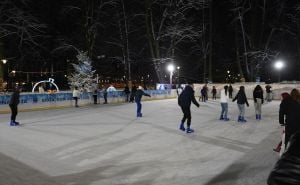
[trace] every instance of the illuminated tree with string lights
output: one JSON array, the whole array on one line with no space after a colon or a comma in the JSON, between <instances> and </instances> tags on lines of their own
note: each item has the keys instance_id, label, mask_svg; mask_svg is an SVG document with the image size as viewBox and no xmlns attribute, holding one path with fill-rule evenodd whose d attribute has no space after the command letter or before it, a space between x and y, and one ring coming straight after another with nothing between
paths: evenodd
<instances>
[{"instance_id":1,"label":"illuminated tree with string lights","mask_svg":"<svg viewBox=\"0 0 300 185\"><path fill-rule=\"evenodd\" d=\"M72 87L70 88L79 87L77 88L81 91L86 91L90 92L97 87L97 81L94 74L95 74L95 70L92 70L92 62L88 56L87 57L87 52L78 51L78 55L76 56L78 61L78 64L72 63L73 66L75 70L75 72L71 74L72 75L68 77L69 85Z\"/></svg>"}]
</instances>

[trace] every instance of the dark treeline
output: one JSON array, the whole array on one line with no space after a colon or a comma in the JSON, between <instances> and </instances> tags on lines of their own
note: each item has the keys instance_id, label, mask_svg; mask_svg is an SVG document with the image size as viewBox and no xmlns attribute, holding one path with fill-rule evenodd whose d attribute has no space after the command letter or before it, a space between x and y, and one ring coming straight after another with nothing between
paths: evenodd
<instances>
[{"instance_id":1,"label":"dark treeline","mask_svg":"<svg viewBox=\"0 0 300 185\"><path fill-rule=\"evenodd\" d=\"M168 73L165 68L166 64L173 62L181 67L180 78L192 80L196 82L212 81L216 82L235 81L254 81L256 77L260 77L264 81L271 79L275 80L277 75L272 67L273 61L280 59L287 62L286 73L282 72L282 80L299 80L298 70L300 66L300 13L299 9L300 5L297 1L277 0L228 0L224 1L210 0L86 0L1 0L0 5L0 58L9 60L9 68L4 73L9 77L9 69L19 71L27 75L26 81L34 81L40 79L41 75L52 76L65 83L63 76L73 70L70 64L76 60L76 50L87 51L93 61L93 65L102 80L108 77L114 79L139 80L148 76L155 81L168 82ZM226 73L230 69L230 76Z\"/></svg>"}]
</instances>

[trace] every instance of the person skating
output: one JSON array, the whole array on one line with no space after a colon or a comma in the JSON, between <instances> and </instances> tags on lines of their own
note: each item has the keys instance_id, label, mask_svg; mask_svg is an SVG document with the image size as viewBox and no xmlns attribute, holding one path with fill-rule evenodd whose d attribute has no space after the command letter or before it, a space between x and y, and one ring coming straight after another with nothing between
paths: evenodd
<instances>
[{"instance_id":1,"label":"person skating","mask_svg":"<svg viewBox=\"0 0 300 185\"><path fill-rule=\"evenodd\" d=\"M79 107L78 104L78 100L80 96L80 91L79 93L78 87L75 87L72 94L73 96L74 101L75 99L75 107Z\"/></svg>"},{"instance_id":2,"label":"person skating","mask_svg":"<svg viewBox=\"0 0 300 185\"><path fill-rule=\"evenodd\" d=\"M215 100L216 100L216 98L217 90L215 86L214 85L211 92L212 94L212 99Z\"/></svg>"},{"instance_id":3,"label":"person skating","mask_svg":"<svg viewBox=\"0 0 300 185\"><path fill-rule=\"evenodd\" d=\"M253 97L255 110L256 116L256 120L261 120L261 111L262 113L261 109L262 105L264 102L263 94L263 90L260 85L257 85L254 90L253 93Z\"/></svg>"},{"instance_id":4,"label":"person skating","mask_svg":"<svg viewBox=\"0 0 300 185\"><path fill-rule=\"evenodd\" d=\"M220 97L221 109L222 107L221 113L220 120L229 121L229 118L227 117L228 109L228 99L229 101L228 86L226 85L225 84L224 89L221 90Z\"/></svg>"},{"instance_id":5,"label":"person skating","mask_svg":"<svg viewBox=\"0 0 300 185\"><path fill-rule=\"evenodd\" d=\"M124 90L125 98L125 102L129 102L130 91L128 86L126 83Z\"/></svg>"},{"instance_id":6,"label":"person skating","mask_svg":"<svg viewBox=\"0 0 300 185\"><path fill-rule=\"evenodd\" d=\"M16 122L16 117L18 113L18 108L20 93L21 89L17 87L15 87L14 91L11 96L10 99L9 106L11 110L11 117L10 126L16 126L20 124L19 122Z\"/></svg>"},{"instance_id":7,"label":"person skating","mask_svg":"<svg viewBox=\"0 0 300 185\"><path fill-rule=\"evenodd\" d=\"M142 86L139 86L136 92L135 93L135 99L134 97L137 107L137 117L142 117L142 111L141 113L142 107L141 100L143 95L146 96L151 97L150 95L144 92Z\"/></svg>"},{"instance_id":8,"label":"person skating","mask_svg":"<svg viewBox=\"0 0 300 185\"><path fill-rule=\"evenodd\" d=\"M285 126L285 145L286 147L288 143L291 136L297 132L300 131L300 126L299 122L300 118L300 94L298 90L297 89L293 89L290 94L290 98L288 98L282 101L280 105L279 118L279 122L282 126L283 123Z\"/></svg>"},{"instance_id":9,"label":"person skating","mask_svg":"<svg viewBox=\"0 0 300 185\"><path fill-rule=\"evenodd\" d=\"M193 88L190 83L189 85L187 85L179 96L178 99L178 105L180 106L183 113L183 117L180 124L180 130L185 131L188 133L191 133L195 131L191 128L191 113L190 109L191 103L192 102L198 107L200 106L196 99L195 100L194 92ZM187 129L185 129L184 124L187 119Z\"/></svg>"},{"instance_id":10,"label":"person skating","mask_svg":"<svg viewBox=\"0 0 300 185\"><path fill-rule=\"evenodd\" d=\"M239 111L238 122L247 122L247 119L246 121L244 117L245 111L245 104L246 104L248 108L249 106L249 102L248 104L247 98L245 93L245 89L244 86L240 86L240 89L235 97L232 101L235 102L233 101L237 100L237 103Z\"/></svg>"}]
</instances>

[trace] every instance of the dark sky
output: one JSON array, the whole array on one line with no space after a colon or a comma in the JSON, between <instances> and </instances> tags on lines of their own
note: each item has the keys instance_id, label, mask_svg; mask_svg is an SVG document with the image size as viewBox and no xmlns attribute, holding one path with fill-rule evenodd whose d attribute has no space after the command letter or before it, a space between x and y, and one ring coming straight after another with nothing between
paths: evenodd
<instances>
[{"instance_id":1,"label":"dark sky","mask_svg":"<svg viewBox=\"0 0 300 185\"><path fill-rule=\"evenodd\" d=\"M181 66L181 78L190 79L198 82L203 81L203 72L208 72L209 52L207 54L206 69L204 63L204 56L201 45L204 40L206 45L212 39L212 57L213 81L219 82L226 81L226 71L231 70L237 78L238 73L237 60L237 50L245 76L247 76L244 57L244 42L248 53L248 64L251 73L254 78L258 76L264 81L269 80L276 81L278 73L272 68L274 60L281 59L286 62L286 68L281 74L282 80L300 80L299 70L300 30L299 13L296 8L300 6L298 1L266 0L265 15L262 10L263 0L237 0L239 9L235 7L234 1L220 1L214 0L212 6L212 18L209 14L209 5L204 10L204 15L201 9L195 9L185 12L187 21L195 28L199 30L199 37L193 41L187 40L177 45L175 49L175 63ZM14 35L3 38L4 54L12 59L12 67L24 71L50 71L52 65L55 71L70 70L66 61L75 59L76 52L69 50L55 50L66 43L75 46L79 49L86 50L86 11L89 3L94 3L94 11L97 11L96 5L101 1L83 0L79 1L65 0L35 0L26 5L14 0L10 7L16 6L27 15L34 16L39 23L46 25L46 28L42 29L42 36L36 39L37 46L29 42L20 46L19 40ZM100 14L93 14L98 21L96 37L92 55L94 66L98 73L104 77L110 76L116 78L121 78L124 74L124 66L122 62L122 47L111 43L125 44L120 38L119 24L123 25L122 11L119 0L116 5L102 9ZM154 68L152 64L151 55L145 22L145 1L131 0L133 1L125 1L128 29L128 41L133 78L139 79L149 74L155 76ZM152 6L154 26L158 29L165 5ZM160 49L161 57L168 57L167 48L170 43L171 37L166 37L160 41ZM242 16L242 25L237 18L238 14L238 9ZM105 55L105 59L97 60L98 55ZM203 14L204 16L205 30L202 30ZM2 14L1 19L5 21L6 17ZM244 30L245 41L243 38L242 26ZM201 46L194 51L196 45ZM172 25L171 17L168 24ZM208 29L212 23L212 30ZM64 74L57 73L58 77Z\"/></svg>"}]
</instances>

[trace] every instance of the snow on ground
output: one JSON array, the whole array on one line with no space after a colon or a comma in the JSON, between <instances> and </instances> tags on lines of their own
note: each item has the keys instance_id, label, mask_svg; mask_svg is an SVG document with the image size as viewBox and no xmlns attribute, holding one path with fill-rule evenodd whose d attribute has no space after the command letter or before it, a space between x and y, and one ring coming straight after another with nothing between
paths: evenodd
<instances>
[{"instance_id":1,"label":"snow on ground","mask_svg":"<svg viewBox=\"0 0 300 185\"><path fill-rule=\"evenodd\" d=\"M0 185L140 185L265 185L268 174L273 167L279 156L271 150L279 142L281 129L278 123L278 112L279 102L273 102L263 105L262 121L256 121L252 100L246 111L247 123L241 124L236 121L238 109L235 102L229 104L229 116L232 120L228 122L219 121L220 106L218 101L201 102L200 109L192 105L192 126L196 132L192 134L186 134L178 129L182 114L175 99L143 102L143 117L136 119L135 114L135 104L107 105L93 105L84 107L32 112L22 112L17 117L23 126L17 127L8 127L9 114L0 115Z\"/></svg>"}]
</instances>

